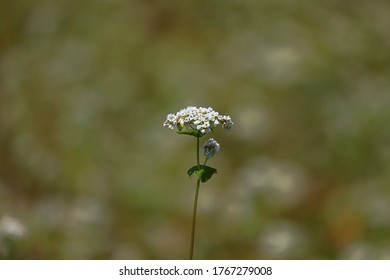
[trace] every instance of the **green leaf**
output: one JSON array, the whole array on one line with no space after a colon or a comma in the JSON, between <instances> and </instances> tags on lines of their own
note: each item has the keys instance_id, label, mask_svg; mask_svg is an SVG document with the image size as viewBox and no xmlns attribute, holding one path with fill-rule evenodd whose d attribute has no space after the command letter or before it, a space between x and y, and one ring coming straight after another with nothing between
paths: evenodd
<instances>
[{"instance_id":1,"label":"green leaf","mask_svg":"<svg viewBox=\"0 0 390 280\"><path fill-rule=\"evenodd\" d=\"M175 133L180 134L189 135L199 138L203 136L204 134L197 130L192 129L190 130L186 130L178 131Z\"/></svg>"},{"instance_id":2,"label":"green leaf","mask_svg":"<svg viewBox=\"0 0 390 280\"><path fill-rule=\"evenodd\" d=\"M199 179L204 183L208 181L216 172L217 174L217 169L213 168L209 166L204 165L200 165L198 170L198 165L191 167L187 172L189 176L192 176L193 174L197 174Z\"/></svg>"}]
</instances>

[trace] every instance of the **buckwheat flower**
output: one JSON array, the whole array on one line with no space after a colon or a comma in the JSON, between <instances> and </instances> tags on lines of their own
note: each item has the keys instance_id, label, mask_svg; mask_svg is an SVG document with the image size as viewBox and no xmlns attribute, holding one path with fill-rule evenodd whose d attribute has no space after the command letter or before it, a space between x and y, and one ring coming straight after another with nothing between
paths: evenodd
<instances>
[{"instance_id":1,"label":"buckwheat flower","mask_svg":"<svg viewBox=\"0 0 390 280\"><path fill-rule=\"evenodd\" d=\"M226 129L231 129L233 124L235 124L232 121L230 116L223 116L219 115L218 118L218 120L222 123L222 127Z\"/></svg>"},{"instance_id":2,"label":"buckwheat flower","mask_svg":"<svg viewBox=\"0 0 390 280\"><path fill-rule=\"evenodd\" d=\"M189 106L175 113L169 113L164 121L163 126L173 130L173 129L177 128L176 133L181 134L188 135L196 137L196 165L195 165L188 169L187 173L190 177L195 176L197 177L194 201L192 219L192 224L189 259L193 259L194 244L195 236L196 215L197 211L198 197L201 183L205 183L211 179L213 175L217 173L217 169L210 166L206 165L209 159L219 152L220 146L218 142L212 138L205 141L203 146L200 149L200 138L204 136L207 132L213 131L216 126L220 125L226 129L230 129L233 125L231 117L227 115L221 115L210 107L201 107ZM200 161L200 152L203 152L205 158L202 165Z\"/></svg>"},{"instance_id":3,"label":"buckwheat flower","mask_svg":"<svg viewBox=\"0 0 390 280\"><path fill-rule=\"evenodd\" d=\"M233 123L230 116L225 115L221 115L210 107L201 107L189 106L174 114L168 114L164 123L163 122L163 126L172 129L177 128L180 132L184 129L198 131L202 136L208 132L212 131L214 127L218 126L220 123L223 128L228 129L232 127Z\"/></svg>"},{"instance_id":4,"label":"buckwheat flower","mask_svg":"<svg viewBox=\"0 0 390 280\"><path fill-rule=\"evenodd\" d=\"M203 152L207 159L208 159L214 156L220 150L220 146L218 142L212 138L211 138L207 140L206 140L201 150Z\"/></svg>"}]
</instances>

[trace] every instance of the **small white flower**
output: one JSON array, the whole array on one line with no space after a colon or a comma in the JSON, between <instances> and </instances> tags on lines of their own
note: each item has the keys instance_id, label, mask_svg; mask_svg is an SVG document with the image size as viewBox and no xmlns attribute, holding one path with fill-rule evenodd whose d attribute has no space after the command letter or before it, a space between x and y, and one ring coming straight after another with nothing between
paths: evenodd
<instances>
[{"instance_id":1,"label":"small white flower","mask_svg":"<svg viewBox=\"0 0 390 280\"><path fill-rule=\"evenodd\" d=\"M209 108L201 107L189 106L181 110L175 114L168 114L163 126L172 129L176 127L180 130L184 129L182 128L196 130L204 134L213 130L213 128L220 124L221 124L223 128L229 129L232 127L233 123L230 116L221 115L210 107Z\"/></svg>"},{"instance_id":2,"label":"small white flower","mask_svg":"<svg viewBox=\"0 0 390 280\"><path fill-rule=\"evenodd\" d=\"M207 158L210 158L214 156L220 150L220 146L218 142L212 138L206 140L201 150Z\"/></svg>"}]
</instances>

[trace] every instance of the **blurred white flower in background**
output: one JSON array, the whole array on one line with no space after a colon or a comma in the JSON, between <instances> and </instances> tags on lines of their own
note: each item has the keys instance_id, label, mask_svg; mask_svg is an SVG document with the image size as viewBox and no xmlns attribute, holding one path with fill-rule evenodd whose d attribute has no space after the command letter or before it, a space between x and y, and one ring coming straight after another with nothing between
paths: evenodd
<instances>
[{"instance_id":1,"label":"blurred white flower in background","mask_svg":"<svg viewBox=\"0 0 390 280\"><path fill-rule=\"evenodd\" d=\"M296 258L304 255L306 251L308 246L307 237L304 231L296 224L292 222L280 220L272 223L265 228L260 235L259 239L258 248L259 252L263 258Z\"/></svg>"},{"instance_id":2,"label":"blurred white flower in background","mask_svg":"<svg viewBox=\"0 0 390 280\"><path fill-rule=\"evenodd\" d=\"M390 245L385 246L377 244L367 241L359 240L359 241L352 243L345 247L341 249L338 255L338 259L345 260L345 259L350 260L390 260Z\"/></svg>"},{"instance_id":3,"label":"blurred white flower in background","mask_svg":"<svg viewBox=\"0 0 390 280\"><path fill-rule=\"evenodd\" d=\"M362 260L375 259L376 257L375 258L374 248L370 245L368 243L358 242L345 247L341 250L339 255L339 259L358 260Z\"/></svg>"},{"instance_id":4,"label":"blurred white flower in background","mask_svg":"<svg viewBox=\"0 0 390 280\"><path fill-rule=\"evenodd\" d=\"M15 238L19 238L23 237L26 233L26 229L24 225L18 220L8 215L5 215L1 218L0 223L0 236L6 236Z\"/></svg>"},{"instance_id":5,"label":"blurred white flower in background","mask_svg":"<svg viewBox=\"0 0 390 280\"><path fill-rule=\"evenodd\" d=\"M270 158L262 157L258 157L250 161L241 168L238 173L234 183L235 187L245 187L252 195L256 193L261 193L261 197L262 201L270 202L270 207L285 208L295 205L306 196L307 190L306 176L302 167L295 163L275 160Z\"/></svg>"}]
</instances>

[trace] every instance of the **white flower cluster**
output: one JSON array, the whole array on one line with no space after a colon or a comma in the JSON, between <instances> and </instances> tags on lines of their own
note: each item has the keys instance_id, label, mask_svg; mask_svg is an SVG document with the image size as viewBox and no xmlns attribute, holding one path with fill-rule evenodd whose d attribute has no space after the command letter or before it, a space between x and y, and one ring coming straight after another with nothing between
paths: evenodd
<instances>
[{"instance_id":1,"label":"white flower cluster","mask_svg":"<svg viewBox=\"0 0 390 280\"><path fill-rule=\"evenodd\" d=\"M211 108L189 106L186 108L181 110L175 114L169 113L163 126L172 129L176 127L181 131L183 128L196 130L204 134L211 131L213 127L215 127L220 124L221 124L223 128L229 129L232 127L233 123L230 116L226 116L222 115L215 111Z\"/></svg>"},{"instance_id":2,"label":"white flower cluster","mask_svg":"<svg viewBox=\"0 0 390 280\"><path fill-rule=\"evenodd\" d=\"M207 158L210 158L214 156L220 150L220 146L218 142L212 138L206 140L201 150Z\"/></svg>"}]
</instances>

